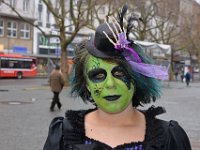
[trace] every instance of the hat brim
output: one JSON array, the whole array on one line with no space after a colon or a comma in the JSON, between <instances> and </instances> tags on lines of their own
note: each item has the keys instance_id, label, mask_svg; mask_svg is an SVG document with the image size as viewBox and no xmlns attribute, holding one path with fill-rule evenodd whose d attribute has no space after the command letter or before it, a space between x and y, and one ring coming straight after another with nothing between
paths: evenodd
<instances>
[{"instance_id":1,"label":"hat brim","mask_svg":"<svg viewBox=\"0 0 200 150\"><path fill-rule=\"evenodd\" d=\"M100 58L104 58L107 59L112 57L106 54L100 50L97 49L94 43L94 36L86 43L86 47L89 53L94 56Z\"/></svg>"}]
</instances>

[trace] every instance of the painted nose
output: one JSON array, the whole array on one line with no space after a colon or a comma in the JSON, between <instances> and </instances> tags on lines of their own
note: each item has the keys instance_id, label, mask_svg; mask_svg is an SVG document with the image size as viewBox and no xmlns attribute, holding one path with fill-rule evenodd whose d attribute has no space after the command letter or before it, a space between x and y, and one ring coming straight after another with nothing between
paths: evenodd
<instances>
[{"instance_id":1,"label":"painted nose","mask_svg":"<svg viewBox=\"0 0 200 150\"><path fill-rule=\"evenodd\" d=\"M115 88L115 81L113 76L112 75L108 75L106 81L106 88L110 89L111 88Z\"/></svg>"}]
</instances>

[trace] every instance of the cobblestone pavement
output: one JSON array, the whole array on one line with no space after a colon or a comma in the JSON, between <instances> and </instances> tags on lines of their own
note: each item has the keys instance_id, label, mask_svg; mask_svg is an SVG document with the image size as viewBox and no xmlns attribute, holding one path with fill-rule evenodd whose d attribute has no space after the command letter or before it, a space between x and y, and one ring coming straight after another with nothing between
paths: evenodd
<instances>
[{"instance_id":1,"label":"cobblestone pavement","mask_svg":"<svg viewBox=\"0 0 200 150\"><path fill-rule=\"evenodd\" d=\"M49 112L49 107L52 96L52 94L47 84L47 79L25 79L21 80L9 79L0 79L0 121L1 119L0 128L0 144L1 150L42 150L42 148L46 138L50 121L56 116L64 116L64 114L67 109L86 109L93 106L89 105L91 104L86 105L79 99L75 99L70 97L70 87L64 89L60 96L63 106L61 110L53 112ZM199 118L200 110L200 83L193 83L188 87L186 87L185 83L175 82L163 82L163 93L161 99L155 103L154 103L144 107L147 108L152 105L159 106L164 106L167 111L167 113L159 116L160 118L168 120L172 119L178 121L180 125L184 128L190 138L193 150L200 150L200 116Z\"/></svg>"}]
</instances>

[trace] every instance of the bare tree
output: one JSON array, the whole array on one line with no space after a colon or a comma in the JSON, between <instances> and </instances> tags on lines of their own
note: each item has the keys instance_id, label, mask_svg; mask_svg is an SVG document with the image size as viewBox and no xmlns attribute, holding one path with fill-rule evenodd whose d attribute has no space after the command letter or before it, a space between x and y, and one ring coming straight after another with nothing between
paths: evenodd
<instances>
[{"instance_id":1,"label":"bare tree","mask_svg":"<svg viewBox=\"0 0 200 150\"><path fill-rule=\"evenodd\" d=\"M156 0L146 0L148 1L143 0L137 1L139 0L134 0L135 6L132 7L142 19L142 22L137 22L133 29L133 34L135 39L143 41L144 40L150 41L158 43L168 44L172 46L171 56L171 67L173 67L174 55L177 51L184 51L188 53L190 57L195 55L200 58L200 52L199 43L200 35L199 37L200 30L198 16L199 12L198 11L200 6L195 9L188 9L188 11L180 6L180 1L176 0L174 1L168 0L170 1ZM173 68L171 68L170 76L172 80ZM186 7L189 7L186 3ZM199 58L199 63L200 65L200 60Z\"/></svg>"},{"instance_id":2,"label":"bare tree","mask_svg":"<svg viewBox=\"0 0 200 150\"><path fill-rule=\"evenodd\" d=\"M152 0L144 1L146 0L137 1L139 0L134 0L135 4L132 8L134 12L136 12L135 16L141 17L142 21L140 21L136 22L132 32L134 37L136 40L145 41L155 42L157 43L164 44L173 45L173 43L179 34L178 35L177 26L177 19L174 19L174 14L173 10L167 10L165 5L165 1L159 0ZM170 80L174 79L173 78L172 63L173 57L173 50L171 56L168 56L171 61L170 70ZM166 9L164 12L162 8Z\"/></svg>"},{"instance_id":3,"label":"bare tree","mask_svg":"<svg viewBox=\"0 0 200 150\"><path fill-rule=\"evenodd\" d=\"M0 0L3 3L14 11L20 19L24 21L37 28L44 36L48 37L53 36L59 38L60 42L61 52L60 57L61 69L66 78L65 77L67 85L69 80L69 79L67 62L67 47L73 40L78 33L82 28L87 27L91 29L95 29L94 23L93 20L99 18L98 14L100 6L102 6L106 4L107 3L111 4L110 1L112 0L105 1L105 0L100 3L99 4L97 8L96 3L98 3L94 0L67 0L69 1L63 0L42 0L43 2L46 6L48 10L53 17L55 21L58 31L59 34L55 35L49 35L51 34L45 32L41 27L34 22L32 22L24 17L23 18L23 14L19 13L17 9L10 4L9 1L5 0ZM68 32L70 27L74 30L72 32ZM66 20L71 20L67 23L66 24ZM97 15L94 15L94 11L95 13Z\"/></svg>"},{"instance_id":4,"label":"bare tree","mask_svg":"<svg viewBox=\"0 0 200 150\"><path fill-rule=\"evenodd\" d=\"M167 6L160 7L165 4L165 1L161 0L105 0L100 1L92 0L42 0L52 15L55 21L59 34L53 36L57 36L60 40L61 54L61 69L66 77L66 83L68 84L69 77L67 73L68 72L67 59L67 47L73 40L77 34L82 28L86 27L90 29L94 30L98 24L104 22L106 16L113 15L117 17L117 13L116 13L121 6L126 3L129 5L129 12L135 12L134 16L135 15L142 18L142 21L136 22L132 32L136 40L146 40L159 43L174 45L178 45L177 42L182 32L179 26L178 17L180 12L175 12L171 10L164 11L168 13L161 13L163 8ZM50 36L45 33L37 24L31 22L25 18L16 9L11 6L7 0L0 0L3 3L8 6L23 20L27 22L40 30L42 34L46 36ZM73 29L72 32L68 32L69 27ZM179 44L179 46L173 47L173 50L178 47L181 49ZM67 24L66 20L70 20Z\"/></svg>"},{"instance_id":5,"label":"bare tree","mask_svg":"<svg viewBox=\"0 0 200 150\"><path fill-rule=\"evenodd\" d=\"M195 24L190 25L192 24L188 24L189 32L190 30L189 34L186 34L185 41L186 43L187 41L188 45L185 49L185 50L188 54L190 58L191 65L193 68L194 64L192 64L193 60L192 62L192 56L196 56L198 65L200 68L200 27L198 26L193 25ZM200 71L199 73L199 78L200 76Z\"/></svg>"},{"instance_id":6,"label":"bare tree","mask_svg":"<svg viewBox=\"0 0 200 150\"><path fill-rule=\"evenodd\" d=\"M180 38L178 40L179 44L179 48L180 46L189 56L191 64L191 66L192 68L194 64L192 64L192 56L196 56L198 65L200 68L200 41L200 32L199 21L200 21L199 17L200 9L199 11L200 5L194 2L192 4L192 1L189 8L187 8L187 7L182 10L180 17L181 22L180 25L181 30L180 34ZM200 74L199 72L199 76L200 78Z\"/></svg>"}]
</instances>

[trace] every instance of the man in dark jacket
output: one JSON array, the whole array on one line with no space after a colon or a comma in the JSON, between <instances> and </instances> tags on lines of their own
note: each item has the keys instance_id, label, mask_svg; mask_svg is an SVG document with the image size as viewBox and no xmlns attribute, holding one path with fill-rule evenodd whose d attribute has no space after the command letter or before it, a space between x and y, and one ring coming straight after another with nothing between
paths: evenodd
<instances>
[{"instance_id":1,"label":"man in dark jacket","mask_svg":"<svg viewBox=\"0 0 200 150\"><path fill-rule=\"evenodd\" d=\"M191 75L189 71L188 71L185 76L186 81L186 85L189 86L190 81L191 77Z\"/></svg>"},{"instance_id":2,"label":"man in dark jacket","mask_svg":"<svg viewBox=\"0 0 200 150\"><path fill-rule=\"evenodd\" d=\"M64 78L59 65L56 65L54 70L51 73L49 78L49 82L51 89L51 90L53 93L54 94L50 108L50 111L54 111L54 107L57 103L58 108L60 109L62 105L60 102L59 97L59 95L63 88L64 84Z\"/></svg>"}]
</instances>

